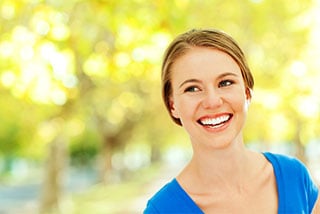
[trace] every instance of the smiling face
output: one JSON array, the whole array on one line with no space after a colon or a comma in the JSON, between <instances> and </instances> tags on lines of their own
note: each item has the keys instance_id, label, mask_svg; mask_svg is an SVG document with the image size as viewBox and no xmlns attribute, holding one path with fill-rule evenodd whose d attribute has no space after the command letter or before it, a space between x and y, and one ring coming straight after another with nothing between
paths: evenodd
<instances>
[{"instance_id":1,"label":"smiling face","mask_svg":"<svg viewBox=\"0 0 320 214\"><path fill-rule=\"evenodd\" d=\"M237 63L227 54L216 49L201 47L191 47L186 53L178 58L172 66L171 80L172 86L172 94L170 98L170 110L173 117L179 119L190 136L191 140L194 145L206 145L215 148L224 148L229 145L242 140L242 129L244 125L246 116L248 103L250 99L250 93L245 86L241 71Z\"/></svg>"}]
</instances>

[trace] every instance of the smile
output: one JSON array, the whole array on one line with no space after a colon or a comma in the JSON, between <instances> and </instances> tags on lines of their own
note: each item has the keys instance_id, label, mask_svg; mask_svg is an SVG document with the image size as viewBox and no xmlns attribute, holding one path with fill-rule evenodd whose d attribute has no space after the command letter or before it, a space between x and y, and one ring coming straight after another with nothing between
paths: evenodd
<instances>
[{"instance_id":1,"label":"smile","mask_svg":"<svg viewBox=\"0 0 320 214\"><path fill-rule=\"evenodd\" d=\"M232 114L226 114L216 117L204 117L199 119L198 122L200 124L203 126L215 128L221 127L222 126L232 118Z\"/></svg>"}]
</instances>

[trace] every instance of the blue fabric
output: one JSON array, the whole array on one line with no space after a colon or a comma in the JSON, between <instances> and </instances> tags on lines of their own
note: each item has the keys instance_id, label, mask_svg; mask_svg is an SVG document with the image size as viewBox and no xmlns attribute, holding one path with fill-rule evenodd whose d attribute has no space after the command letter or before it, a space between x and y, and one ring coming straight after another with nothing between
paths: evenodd
<instances>
[{"instance_id":1,"label":"blue fabric","mask_svg":"<svg viewBox=\"0 0 320 214\"><path fill-rule=\"evenodd\" d=\"M319 190L315 184L312 180L308 171L304 165L300 161L295 158L277 154L268 153L264 153L265 157L273 164L274 172L276 177L278 192L278 213L311 213L317 199Z\"/></svg>"},{"instance_id":2,"label":"blue fabric","mask_svg":"<svg viewBox=\"0 0 320 214\"><path fill-rule=\"evenodd\" d=\"M267 159L273 166L277 184L278 194L278 214L297 213L311 213L318 196L318 190L315 184L312 180L305 166L301 162L294 158L282 155L269 153L263 153ZM203 212L182 188L175 178L173 180L160 189L148 202L146 209L144 210L144 214L167 213L190 213L199 214Z\"/></svg>"},{"instance_id":3,"label":"blue fabric","mask_svg":"<svg viewBox=\"0 0 320 214\"><path fill-rule=\"evenodd\" d=\"M169 183L167 184L157 193L148 201L147 207L144 211L144 214L148 214L163 213L167 214L180 213L191 213L198 214L203 213L201 210L189 196L182 188L178 183L176 179L174 179Z\"/></svg>"}]
</instances>

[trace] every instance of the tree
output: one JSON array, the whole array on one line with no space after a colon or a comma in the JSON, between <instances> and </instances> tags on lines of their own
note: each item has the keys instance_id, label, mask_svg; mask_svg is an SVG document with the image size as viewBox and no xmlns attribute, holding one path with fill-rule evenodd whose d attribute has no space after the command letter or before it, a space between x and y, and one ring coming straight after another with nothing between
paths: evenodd
<instances>
[{"instance_id":1,"label":"tree","mask_svg":"<svg viewBox=\"0 0 320 214\"><path fill-rule=\"evenodd\" d=\"M288 3L284 1L224 1L220 0L188 1L179 0L175 1L77 0L67 1L17 1L5 0L0 3L0 87L2 112L0 112L0 152L2 156L21 156L41 160L53 160L56 155L68 161L67 153L63 150L54 150L58 138L63 140L63 144L75 158L81 148L91 148L91 153L100 152L101 180L105 180L114 173L114 153L122 153L133 144L146 146L150 149L149 158L153 161L159 161L165 150L174 144L185 145L179 131L174 125L163 125L169 123L169 117L162 104L160 92L160 65L163 52L170 40L176 35L191 28L219 28L231 34L244 48L256 80L254 94L245 133L246 141L280 142L285 141L296 142L302 152L309 140L317 137L316 133L319 128L319 99L317 95L319 88L313 84L319 77L316 67L319 67L317 47L319 45L314 28L317 23L310 22L317 13L313 8L314 2L298 0ZM62 169L66 167L56 167L53 161L48 161L47 175L57 181L62 171L49 176L51 169ZM47 208L56 205L58 198ZM52 185L49 181L45 189ZM46 193L54 195L58 197L58 193ZM61 151L60 155L54 151Z\"/></svg>"}]
</instances>

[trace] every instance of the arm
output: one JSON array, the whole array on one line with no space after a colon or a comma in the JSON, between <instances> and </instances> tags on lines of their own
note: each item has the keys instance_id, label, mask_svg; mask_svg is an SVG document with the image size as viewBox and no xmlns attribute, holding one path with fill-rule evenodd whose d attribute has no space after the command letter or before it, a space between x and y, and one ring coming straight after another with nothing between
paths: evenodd
<instances>
[{"instance_id":1,"label":"arm","mask_svg":"<svg viewBox=\"0 0 320 214\"><path fill-rule=\"evenodd\" d=\"M159 213L154 207L151 203L152 202L148 202L147 206L143 212L143 214L154 214Z\"/></svg>"}]
</instances>

